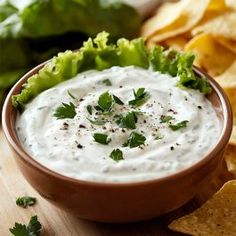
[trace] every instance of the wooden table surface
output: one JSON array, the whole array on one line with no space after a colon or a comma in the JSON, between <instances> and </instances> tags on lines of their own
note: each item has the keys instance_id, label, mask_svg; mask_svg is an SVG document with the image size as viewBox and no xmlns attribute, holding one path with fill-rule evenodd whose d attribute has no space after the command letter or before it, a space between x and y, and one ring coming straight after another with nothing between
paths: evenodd
<instances>
[{"instance_id":1,"label":"wooden table surface","mask_svg":"<svg viewBox=\"0 0 236 236\"><path fill-rule=\"evenodd\" d=\"M214 175L214 178L210 181L208 185L202 186L201 190L194 199L179 209L173 212L156 219L144 222L128 224L103 224L82 220L72 216L60 210L53 206L41 197L26 181L18 169L1 129L0 127L0 235L5 236L10 235L9 228L13 226L16 222L23 223L27 223L32 215L37 214L40 222L43 226L42 236L54 235L61 236L115 236L121 235L124 236L128 235L141 236L164 236L168 235L173 236L182 235L168 230L167 226L170 221L176 218L192 211L201 205L205 201L215 192L221 187L223 183L230 179L231 177L226 170L224 163ZM24 195L36 196L37 200L37 204L35 206L25 209L16 206L15 201L17 197Z\"/></svg>"}]
</instances>

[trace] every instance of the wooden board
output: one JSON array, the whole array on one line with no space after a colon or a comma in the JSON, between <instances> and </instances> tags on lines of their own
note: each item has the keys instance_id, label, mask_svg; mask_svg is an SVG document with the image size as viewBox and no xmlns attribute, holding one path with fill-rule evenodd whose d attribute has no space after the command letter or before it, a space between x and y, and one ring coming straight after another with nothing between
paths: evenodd
<instances>
[{"instance_id":1,"label":"wooden board","mask_svg":"<svg viewBox=\"0 0 236 236\"><path fill-rule=\"evenodd\" d=\"M168 230L167 226L170 221L176 218L192 211L198 207L210 197L215 192L222 186L222 184L231 178L224 165L219 167L219 169L207 186L202 186L202 190L198 193L196 197L184 206L173 212L156 219L144 222L128 224L120 224L116 225L91 222L76 218L56 208L50 204L35 192L31 186L26 181L18 169L0 127L0 235L5 236L10 235L9 230L16 222L23 223L27 223L32 215L37 214L39 219L43 226L42 236L51 236L55 235L62 236L116 236L120 235L124 236L128 235L139 236L164 236L168 235L173 236L182 235ZM37 203L35 206L25 209L16 206L15 201L17 197L24 195L29 195L37 198Z\"/></svg>"}]
</instances>

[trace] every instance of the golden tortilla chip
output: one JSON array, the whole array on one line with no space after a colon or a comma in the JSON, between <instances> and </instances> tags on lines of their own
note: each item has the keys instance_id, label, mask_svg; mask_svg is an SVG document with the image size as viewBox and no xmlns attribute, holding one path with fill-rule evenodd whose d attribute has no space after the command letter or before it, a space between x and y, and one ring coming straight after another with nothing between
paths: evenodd
<instances>
[{"instance_id":1,"label":"golden tortilla chip","mask_svg":"<svg viewBox=\"0 0 236 236\"><path fill-rule=\"evenodd\" d=\"M230 51L217 42L214 38L207 34L204 33L197 36L196 36L188 42L185 46L185 51L190 51L194 53L196 55L195 64L203 69L212 76L216 76L221 74L227 69L228 69L235 59L235 54Z\"/></svg>"},{"instance_id":2,"label":"golden tortilla chip","mask_svg":"<svg viewBox=\"0 0 236 236\"><path fill-rule=\"evenodd\" d=\"M234 40L236 40L236 12L231 12L229 11L224 14L214 18L208 21L204 24L197 27L192 30L192 34L195 35L201 33L207 33L215 37L222 37Z\"/></svg>"},{"instance_id":3,"label":"golden tortilla chip","mask_svg":"<svg viewBox=\"0 0 236 236\"><path fill-rule=\"evenodd\" d=\"M141 32L142 36L149 38L152 37L152 42L158 42L163 41L168 38L173 37L188 31L200 21L204 14L210 1L210 0L187 0L183 1L179 1L168 5L164 5L157 13L157 14L146 22L143 27ZM163 25L160 21L164 20ZM167 20L166 18L171 18L171 20Z\"/></svg>"},{"instance_id":4,"label":"golden tortilla chip","mask_svg":"<svg viewBox=\"0 0 236 236\"><path fill-rule=\"evenodd\" d=\"M231 172L236 178L236 146L234 145L228 145L226 149L225 156L224 154L224 159L225 159L228 171Z\"/></svg>"},{"instance_id":5,"label":"golden tortilla chip","mask_svg":"<svg viewBox=\"0 0 236 236\"><path fill-rule=\"evenodd\" d=\"M166 27L172 23L177 20L177 19L180 15L183 7L184 7L184 5L183 1L179 1L179 2L170 3L166 3L162 5L162 6L158 8L156 14L151 18L147 21L145 23L142 28L142 36L146 37L150 37L152 35L156 32Z\"/></svg>"},{"instance_id":6,"label":"golden tortilla chip","mask_svg":"<svg viewBox=\"0 0 236 236\"><path fill-rule=\"evenodd\" d=\"M219 10L225 10L227 7L225 1L226 0L211 0L209 5L208 6L207 10L211 11L214 10L212 11Z\"/></svg>"},{"instance_id":7,"label":"golden tortilla chip","mask_svg":"<svg viewBox=\"0 0 236 236\"><path fill-rule=\"evenodd\" d=\"M179 50L183 50L185 45L188 41L188 36L186 35L181 35L171 38L168 39L164 41L160 42L160 45L166 48L171 48L169 47Z\"/></svg>"},{"instance_id":8,"label":"golden tortilla chip","mask_svg":"<svg viewBox=\"0 0 236 236\"><path fill-rule=\"evenodd\" d=\"M228 145L228 147L227 148L224 156L226 163L228 171L234 175L236 178L236 146L232 145ZM234 127L235 128L236 130L236 127Z\"/></svg>"},{"instance_id":9,"label":"golden tortilla chip","mask_svg":"<svg viewBox=\"0 0 236 236\"><path fill-rule=\"evenodd\" d=\"M231 137L229 142L230 144L235 146L236 147L236 123L234 123L234 124ZM235 160L236 158L236 150L235 148L234 156L235 154Z\"/></svg>"},{"instance_id":10,"label":"golden tortilla chip","mask_svg":"<svg viewBox=\"0 0 236 236\"><path fill-rule=\"evenodd\" d=\"M217 77L215 77L216 81L223 87L230 101L233 112L233 118L234 126L231 137L229 143L235 145L236 145L236 59L234 62L224 73Z\"/></svg>"},{"instance_id":11,"label":"golden tortilla chip","mask_svg":"<svg viewBox=\"0 0 236 236\"><path fill-rule=\"evenodd\" d=\"M173 221L169 226L170 229L176 231L196 236L236 236L236 180L229 181L209 200L198 209L193 212L192 213L181 218Z\"/></svg>"},{"instance_id":12,"label":"golden tortilla chip","mask_svg":"<svg viewBox=\"0 0 236 236\"><path fill-rule=\"evenodd\" d=\"M215 77L215 79L224 89L228 89L233 88L236 90L236 58L235 60L231 65L224 73L219 76ZM235 105L236 107L236 104Z\"/></svg>"},{"instance_id":13,"label":"golden tortilla chip","mask_svg":"<svg viewBox=\"0 0 236 236\"><path fill-rule=\"evenodd\" d=\"M236 1L234 0L225 0L227 6L235 10L236 10Z\"/></svg>"},{"instance_id":14,"label":"golden tortilla chip","mask_svg":"<svg viewBox=\"0 0 236 236\"><path fill-rule=\"evenodd\" d=\"M228 49L235 53L236 55L236 40L227 39L222 37L217 37L216 39L217 41Z\"/></svg>"}]
</instances>

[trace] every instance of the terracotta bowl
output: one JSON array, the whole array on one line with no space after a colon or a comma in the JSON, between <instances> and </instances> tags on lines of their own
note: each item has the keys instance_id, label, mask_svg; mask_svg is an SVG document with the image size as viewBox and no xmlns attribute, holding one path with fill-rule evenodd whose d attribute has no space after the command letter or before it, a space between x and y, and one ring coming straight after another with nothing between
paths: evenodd
<instances>
[{"instance_id":1,"label":"terracotta bowl","mask_svg":"<svg viewBox=\"0 0 236 236\"><path fill-rule=\"evenodd\" d=\"M198 192L200 184L206 184L210 176L221 162L225 148L229 140L232 128L232 113L229 101L221 87L212 79L197 68L194 69L196 74L207 77L213 88L213 92L208 98L213 105L222 123L222 130L218 142L212 150L201 160L192 166L177 173L166 177L134 183L97 183L86 181L78 180L61 175L40 164L24 151L16 134L15 127L16 110L12 107L11 100L11 96L20 92L23 85L29 77L38 72L44 65L45 63L38 66L22 77L16 85L11 90L5 102L2 115L2 121L4 133L13 152L16 161L21 171L27 180L39 193L43 197L56 206L82 218L100 222L111 222L115 223L139 221L156 217L180 207L192 198Z\"/></svg>"}]
</instances>

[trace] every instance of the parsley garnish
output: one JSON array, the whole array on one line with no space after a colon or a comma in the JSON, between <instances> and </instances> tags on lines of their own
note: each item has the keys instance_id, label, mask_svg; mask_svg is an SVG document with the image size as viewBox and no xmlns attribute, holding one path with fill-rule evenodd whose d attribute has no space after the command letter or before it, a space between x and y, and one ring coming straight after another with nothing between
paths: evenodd
<instances>
[{"instance_id":1,"label":"parsley garnish","mask_svg":"<svg viewBox=\"0 0 236 236\"><path fill-rule=\"evenodd\" d=\"M93 109L91 105L88 105L86 108L89 114L92 115L92 109Z\"/></svg>"},{"instance_id":2,"label":"parsley garnish","mask_svg":"<svg viewBox=\"0 0 236 236\"><path fill-rule=\"evenodd\" d=\"M112 84L110 80L108 79L106 79L101 82L107 86L112 86Z\"/></svg>"},{"instance_id":3,"label":"parsley garnish","mask_svg":"<svg viewBox=\"0 0 236 236\"><path fill-rule=\"evenodd\" d=\"M163 139L163 136L159 135L156 135L154 139L156 140L160 140Z\"/></svg>"},{"instance_id":4,"label":"parsley garnish","mask_svg":"<svg viewBox=\"0 0 236 236\"><path fill-rule=\"evenodd\" d=\"M124 102L120 100L120 98L114 95L113 96L115 103L117 103L119 105L123 105L124 103Z\"/></svg>"},{"instance_id":5,"label":"parsley garnish","mask_svg":"<svg viewBox=\"0 0 236 236\"><path fill-rule=\"evenodd\" d=\"M16 201L16 203L17 205L22 207L25 208L28 206L33 206L36 202L36 198L28 196L24 196L22 197L18 197Z\"/></svg>"},{"instance_id":6,"label":"parsley garnish","mask_svg":"<svg viewBox=\"0 0 236 236\"><path fill-rule=\"evenodd\" d=\"M115 149L110 153L109 157L113 159L113 160L117 162L121 160L124 160L123 156L123 152L119 149Z\"/></svg>"},{"instance_id":7,"label":"parsley garnish","mask_svg":"<svg viewBox=\"0 0 236 236\"><path fill-rule=\"evenodd\" d=\"M100 126L105 124L105 121L104 120L100 120L96 119L97 120L92 120L88 118L87 118L92 124Z\"/></svg>"},{"instance_id":8,"label":"parsley garnish","mask_svg":"<svg viewBox=\"0 0 236 236\"><path fill-rule=\"evenodd\" d=\"M175 125L170 124L169 127L174 131L179 130L179 129L187 127L187 123L190 121L187 120L183 120L185 121L180 122Z\"/></svg>"},{"instance_id":9,"label":"parsley garnish","mask_svg":"<svg viewBox=\"0 0 236 236\"><path fill-rule=\"evenodd\" d=\"M130 101L129 100L129 105L135 106L139 106L146 102L149 97L149 93L147 92L145 92L145 88L139 88L137 91L133 90L133 92L135 99Z\"/></svg>"},{"instance_id":10,"label":"parsley garnish","mask_svg":"<svg viewBox=\"0 0 236 236\"><path fill-rule=\"evenodd\" d=\"M59 106L56 110L54 114L54 117L57 117L57 119L66 119L64 118L72 119L74 118L76 114L75 106L72 102L68 103L70 104L62 103L62 106Z\"/></svg>"},{"instance_id":11,"label":"parsley garnish","mask_svg":"<svg viewBox=\"0 0 236 236\"><path fill-rule=\"evenodd\" d=\"M170 122L168 121L175 119L171 116L167 116L163 115L160 117L160 121L162 121L159 123L165 123Z\"/></svg>"},{"instance_id":12,"label":"parsley garnish","mask_svg":"<svg viewBox=\"0 0 236 236\"><path fill-rule=\"evenodd\" d=\"M15 236L39 236L40 234L41 229L41 225L37 218L37 215L33 216L32 216L27 226L25 225L24 225L17 223L16 222L14 227L9 229L11 233Z\"/></svg>"},{"instance_id":13,"label":"parsley garnish","mask_svg":"<svg viewBox=\"0 0 236 236\"><path fill-rule=\"evenodd\" d=\"M79 100L68 90L67 91L68 95L73 99L75 100Z\"/></svg>"},{"instance_id":14,"label":"parsley garnish","mask_svg":"<svg viewBox=\"0 0 236 236\"><path fill-rule=\"evenodd\" d=\"M134 148L144 144L146 140L145 136L144 136L141 134L136 132L132 132L129 136L127 140L127 141L122 145L126 147L127 146L131 147L129 148Z\"/></svg>"},{"instance_id":15,"label":"parsley garnish","mask_svg":"<svg viewBox=\"0 0 236 236\"><path fill-rule=\"evenodd\" d=\"M98 106L95 107L95 109L99 109L104 112L110 112L113 104L113 99L112 95L109 94L109 92L106 92L102 94L99 97L98 102Z\"/></svg>"},{"instance_id":16,"label":"parsley garnish","mask_svg":"<svg viewBox=\"0 0 236 236\"><path fill-rule=\"evenodd\" d=\"M109 136L107 134L99 133L94 133L93 137L95 141L101 144L107 145L107 144L111 142L111 139L107 137Z\"/></svg>"},{"instance_id":17,"label":"parsley garnish","mask_svg":"<svg viewBox=\"0 0 236 236\"><path fill-rule=\"evenodd\" d=\"M137 118L136 112L132 111L122 115L120 115L114 116L117 118L116 122L119 126L123 128L134 129L136 128Z\"/></svg>"}]
</instances>

